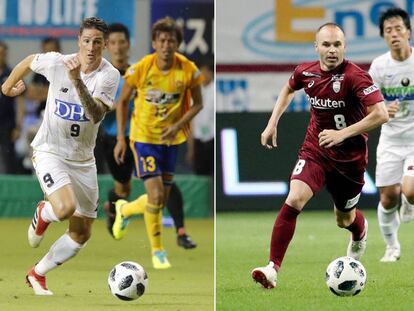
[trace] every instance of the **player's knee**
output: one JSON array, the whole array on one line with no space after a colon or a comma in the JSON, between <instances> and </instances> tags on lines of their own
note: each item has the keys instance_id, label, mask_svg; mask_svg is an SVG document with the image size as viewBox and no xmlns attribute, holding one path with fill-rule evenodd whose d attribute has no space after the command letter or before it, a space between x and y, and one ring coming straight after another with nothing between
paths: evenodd
<instances>
[{"instance_id":1,"label":"player's knee","mask_svg":"<svg viewBox=\"0 0 414 311\"><path fill-rule=\"evenodd\" d=\"M154 191L150 194L148 194L148 202L155 205L162 205L164 202L164 195L163 191Z\"/></svg>"},{"instance_id":2,"label":"player's knee","mask_svg":"<svg viewBox=\"0 0 414 311\"><path fill-rule=\"evenodd\" d=\"M64 220L70 218L74 213L76 209L76 202L66 201L63 201L56 203L54 207L54 211L56 215L60 220Z\"/></svg>"},{"instance_id":3,"label":"player's knee","mask_svg":"<svg viewBox=\"0 0 414 311\"><path fill-rule=\"evenodd\" d=\"M336 223L339 228L344 228L346 227L345 225L345 221L344 223L343 219L336 218Z\"/></svg>"},{"instance_id":4,"label":"player's knee","mask_svg":"<svg viewBox=\"0 0 414 311\"><path fill-rule=\"evenodd\" d=\"M90 239L91 235L91 231L89 230L84 230L86 231L78 232L70 232L70 237L76 242L80 244L84 244Z\"/></svg>"},{"instance_id":5,"label":"player's knee","mask_svg":"<svg viewBox=\"0 0 414 311\"><path fill-rule=\"evenodd\" d=\"M392 186L388 187L380 188L380 201L382 206L386 209L390 209L394 208L398 205L400 200L401 188L396 186Z\"/></svg>"},{"instance_id":6,"label":"player's knee","mask_svg":"<svg viewBox=\"0 0 414 311\"><path fill-rule=\"evenodd\" d=\"M380 202L381 200L381 204L384 208L385 209L391 209L395 207L396 207L399 202L399 197L397 196L385 195L381 195ZM413 197L414 199L414 196Z\"/></svg>"},{"instance_id":7,"label":"player's knee","mask_svg":"<svg viewBox=\"0 0 414 311\"><path fill-rule=\"evenodd\" d=\"M336 220L337 226L341 228L345 228L349 227L352 223L352 221L351 216L347 217L341 216L340 218L337 214Z\"/></svg>"},{"instance_id":8,"label":"player's knee","mask_svg":"<svg viewBox=\"0 0 414 311\"><path fill-rule=\"evenodd\" d=\"M295 195L289 194L287 200L286 198L286 203L290 206L300 211L301 210L302 210L307 201L304 197L299 195Z\"/></svg>"}]
</instances>

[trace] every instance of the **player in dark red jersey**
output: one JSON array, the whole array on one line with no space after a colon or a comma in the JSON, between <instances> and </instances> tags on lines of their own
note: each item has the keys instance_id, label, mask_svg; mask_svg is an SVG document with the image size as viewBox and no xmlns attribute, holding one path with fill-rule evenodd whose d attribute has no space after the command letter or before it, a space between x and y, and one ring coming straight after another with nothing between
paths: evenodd
<instances>
[{"instance_id":1,"label":"player in dark red jersey","mask_svg":"<svg viewBox=\"0 0 414 311\"><path fill-rule=\"evenodd\" d=\"M354 64L344 59L345 37L341 28L333 23L326 23L319 28L316 33L315 49L319 55L319 61L305 63L297 67L289 80L280 93L267 126L261 135L261 144L269 149L277 147L277 125L280 118L293 98L295 91L303 88L311 105L311 117L304 142L299 152L297 163L291 174L289 194L279 213L274 225L271 240L269 265L252 270L252 278L266 288L276 287L277 273L282 263L285 253L294 233L297 217L307 202L325 185L333 200L337 224L341 228L345 228L351 232L351 238L346 255L359 259L365 251L367 235L368 224L362 213L356 207L364 182L364 173L367 163L367 131L375 128L388 121L388 114L381 93L367 73Z\"/></svg>"}]
</instances>

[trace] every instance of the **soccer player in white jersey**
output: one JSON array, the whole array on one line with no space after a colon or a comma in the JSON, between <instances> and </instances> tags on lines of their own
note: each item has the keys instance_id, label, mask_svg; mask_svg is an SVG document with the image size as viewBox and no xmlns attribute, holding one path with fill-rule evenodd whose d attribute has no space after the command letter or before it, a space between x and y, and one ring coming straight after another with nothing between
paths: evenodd
<instances>
[{"instance_id":1,"label":"soccer player in white jersey","mask_svg":"<svg viewBox=\"0 0 414 311\"><path fill-rule=\"evenodd\" d=\"M39 202L28 231L29 244L33 247L38 247L50 222L58 222L69 219L69 228L51 247L49 251L28 273L26 277L27 282L33 289L36 295L53 295L46 285L45 274L75 256L91 236L91 226L97 215L98 195L97 173L93 151L99 125L105 114L111 108L120 77L119 72L109 62L101 57L107 41L108 27L102 19L90 16L81 23L78 40L79 52L68 56L53 52L28 56L15 67L9 77L2 86L3 93L8 96L17 96L23 92L25 88L22 78L32 70L45 76L50 83L44 119L32 145L34 150L33 162L39 182L47 200Z\"/></svg>"},{"instance_id":2,"label":"soccer player in white jersey","mask_svg":"<svg viewBox=\"0 0 414 311\"><path fill-rule=\"evenodd\" d=\"M396 262L400 257L400 245L397 234L399 229L400 221L407 222L414 218L414 210L412 204L414 204L414 55L410 43L411 31L410 18L406 11L399 8L391 8L381 14L379 22L380 33L388 46L389 51L373 60L369 72L375 82L380 88L386 102L390 118L388 122L382 125L381 133L377 150L376 185L380 191L380 201L378 205L378 221L386 246L385 254L379 261L384 262ZM400 218L397 211L400 205Z\"/></svg>"}]
</instances>

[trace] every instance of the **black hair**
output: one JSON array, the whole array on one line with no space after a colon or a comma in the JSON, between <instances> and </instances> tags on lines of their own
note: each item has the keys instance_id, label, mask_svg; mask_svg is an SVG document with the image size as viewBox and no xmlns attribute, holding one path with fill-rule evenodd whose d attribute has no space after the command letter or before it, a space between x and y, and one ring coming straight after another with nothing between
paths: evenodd
<instances>
[{"instance_id":1,"label":"black hair","mask_svg":"<svg viewBox=\"0 0 414 311\"><path fill-rule=\"evenodd\" d=\"M130 41L130 34L129 30L124 24L118 23L113 23L108 26L108 35L112 33L119 32L124 33L126 38L129 43Z\"/></svg>"},{"instance_id":2,"label":"black hair","mask_svg":"<svg viewBox=\"0 0 414 311\"><path fill-rule=\"evenodd\" d=\"M56 46L59 52L61 50L61 46L60 41L58 38L54 37L45 37L41 42L42 46L44 46L46 44L50 43L54 43Z\"/></svg>"},{"instance_id":3,"label":"black hair","mask_svg":"<svg viewBox=\"0 0 414 311\"><path fill-rule=\"evenodd\" d=\"M396 7L393 7L381 13L380 17L379 18L379 22L380 34L382 38L384 34L384 24L385 20L387 20L391 18L400 17L403 21L403 22L407 29L411 31L411 25L410 18L407 12L404 10L400 8Z\"/></svg>"}]
</instances>

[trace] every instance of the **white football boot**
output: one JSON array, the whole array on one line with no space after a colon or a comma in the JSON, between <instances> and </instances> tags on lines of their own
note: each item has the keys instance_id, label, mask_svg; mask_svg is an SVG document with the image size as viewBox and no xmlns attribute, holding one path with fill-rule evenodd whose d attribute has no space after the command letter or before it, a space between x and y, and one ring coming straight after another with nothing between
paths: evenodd
<instances>
[{"instance_id":1,"label":"white football boot","mask_svg":"<svg viewBox=\"0 0 414 311\"><path fill-rule=\"evenodd\" d=\"M359 260L365 252L367 246L368 226L368 222L366 218L364 222L365 230L365 234L363 238L359 241L354 241L352 240L352 236L351 234L351 239L348 246L347 251L347 256L351 257L357 260Z\"/></svg>"},{"instance_id":2,"label":"white football boot","mask_svg":"<svg viewBox=\"0 0 414 311\"><path fill-rule=\"evenodd\" d=\"M259 267L252 270L251 274L254 281L260 283L263 287L267 289L271 289L275 287L276 286L277 276L277 272L274 267L274 263L273 262L269 262L268 266L263 267Z\"/></svg>"},{"instance_id":3,"label":"white football boot","mask_svg":"<svg viewBox=\"0 0 414 311\"><path fill-rule=\"evenodd\" d=\"M395 262L399 260L401 255L400 244L397 244L392 246L388 245L387 245L384 256L380 259L380 262Z\"/></svg>"},{"instance_id":4,"label":"white football boot","mask_svg":"<svg viewBox=\"0 0 414 311\"><path fill-rule=\"evenodd\" d=\"M34 291L35 295L48 296L54 294L47 287L46 283L46 279L45 276L41 276L36 273L33 267L28 273L26 276L26 282Z\"/></svg>"}]
</instances>

